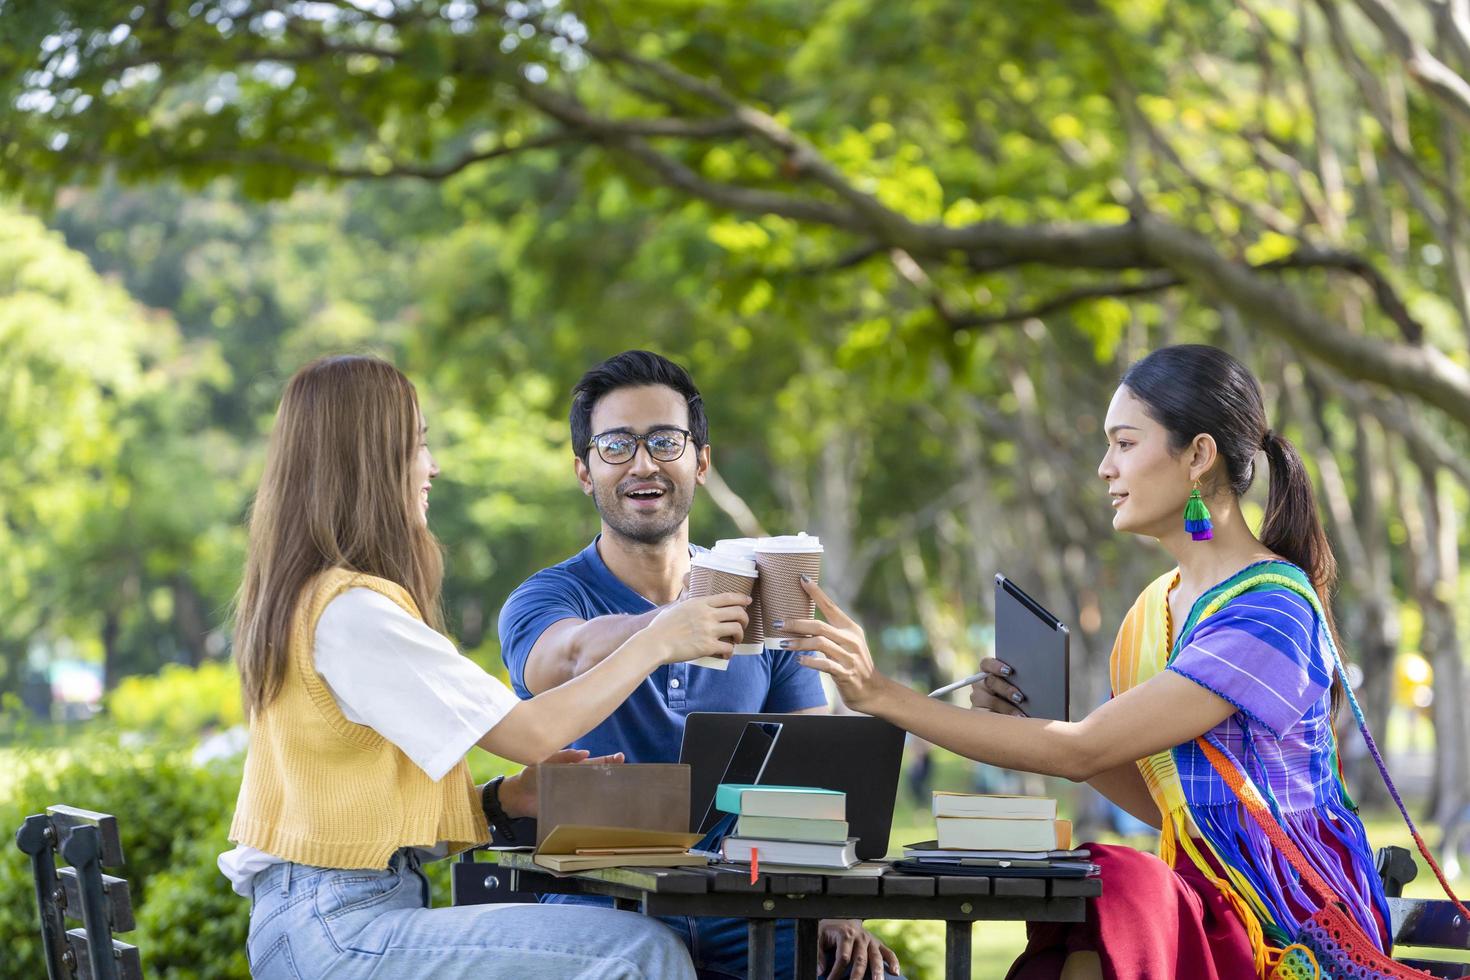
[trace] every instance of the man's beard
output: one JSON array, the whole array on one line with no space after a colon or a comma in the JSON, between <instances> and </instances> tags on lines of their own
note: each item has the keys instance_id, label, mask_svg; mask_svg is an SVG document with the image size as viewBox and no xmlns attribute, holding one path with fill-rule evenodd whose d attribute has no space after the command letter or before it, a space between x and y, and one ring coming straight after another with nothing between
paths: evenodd
<instances>
[{"instance_id":1,"label":"man's beard","mask_svg":"<svg viewBox=\"0 0 1470 980\"><path fill-rule=\"evenodd\" d=\"M602 519L612 531L621 537L642 544L652 545L660 543L676 532L684 523L692 506L693 486L683 487L671 481L659 480L665 491L664 504L657 513L643 515L628 512L623 506L623 498L617 486L594 485L594 503Z\"/></svg>"}]
</instances>

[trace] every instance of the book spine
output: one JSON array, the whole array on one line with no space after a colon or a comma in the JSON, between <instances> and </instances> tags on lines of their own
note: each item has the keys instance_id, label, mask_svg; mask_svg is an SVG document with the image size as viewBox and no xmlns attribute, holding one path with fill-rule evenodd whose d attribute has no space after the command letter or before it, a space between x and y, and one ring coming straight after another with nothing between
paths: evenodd
<instances>
[{"instance_id":1,"label":"book spine","mask_svg":"<svg viewBox=\"0 0 1470 980\"><path fill-rule=\"evenodd\" d=\"M741 814L741 799L742 793L737 787L721 785L717 789L715 803L716 809L722 812L734 814Z\"/></svg>"}]
</instances>

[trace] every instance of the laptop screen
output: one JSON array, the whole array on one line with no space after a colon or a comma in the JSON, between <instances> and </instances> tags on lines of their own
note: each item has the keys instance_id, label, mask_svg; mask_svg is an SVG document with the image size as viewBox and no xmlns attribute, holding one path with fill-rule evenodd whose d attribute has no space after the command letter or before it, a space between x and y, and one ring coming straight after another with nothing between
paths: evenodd
<instances>
[{"instance_id":1,"label":"laptop screen","mask_svg":"<svg viewBox=\"0 0 1470 980\"><path fill-rule=\"evenodd\" d=\"M783 727L780 723L751 721L747 723L726 765L719 784L757 784L766 767ZM712 797L699 826L693 828L696 833L707 834L721 818Z\"/></svg>"}]
</instances>

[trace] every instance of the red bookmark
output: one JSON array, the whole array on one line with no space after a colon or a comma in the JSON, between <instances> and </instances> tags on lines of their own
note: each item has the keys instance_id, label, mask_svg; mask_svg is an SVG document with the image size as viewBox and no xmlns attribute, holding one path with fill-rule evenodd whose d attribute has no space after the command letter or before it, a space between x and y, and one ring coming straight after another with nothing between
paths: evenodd
<instances>
[{"instance_id":1,"label":"red bookmark","mask_svg":"<svg viewBox=\"0 0 1470 980\"><path fill-rule=\"evenodd\" d=\"M758 880L758 850L752 847L751 852L750 882L753 886Z\"/></svg>"}]
</instances>

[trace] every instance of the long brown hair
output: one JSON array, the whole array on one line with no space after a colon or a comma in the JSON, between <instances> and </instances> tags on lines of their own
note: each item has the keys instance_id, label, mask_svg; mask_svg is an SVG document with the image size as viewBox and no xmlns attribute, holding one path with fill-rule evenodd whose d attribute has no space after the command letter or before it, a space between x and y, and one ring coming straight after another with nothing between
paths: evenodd
<instances>
[{"instance_id":1,"label":"long brown hair","mask_svg":"<svg viewBox=\"0 0 1470 980\"><path fill-rule=\"evenodd\" d=\"M418 487L411 485L412 465L420 444L422 424L415 387L401 372L383 360L368 356L333 356L317 360L299 369L286 384L270 438L264 472L249 515L249 545L242 584L235 600L234 651L248 716L266 707L279 692L285 676L294 613L310 580L325 569L339 567L394 581L412 596L429 625L442 630L440 603L443 563L440 547L419 514Z\"/></svg>"}]
</instances>

